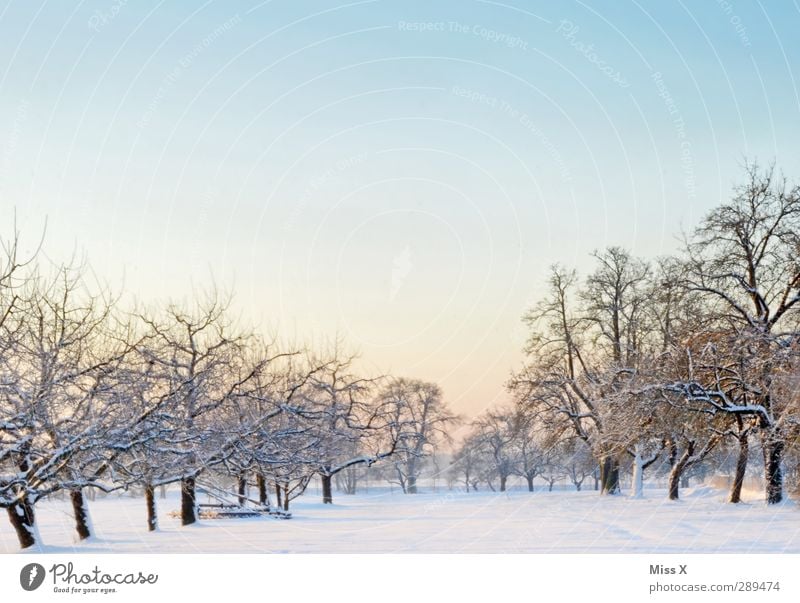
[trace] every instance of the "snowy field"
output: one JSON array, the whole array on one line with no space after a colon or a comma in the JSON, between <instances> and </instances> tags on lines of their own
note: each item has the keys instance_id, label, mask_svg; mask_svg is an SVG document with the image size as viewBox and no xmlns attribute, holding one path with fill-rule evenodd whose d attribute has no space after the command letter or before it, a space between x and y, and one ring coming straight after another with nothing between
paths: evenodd
<instances>
[{"instance_id":1,"label":"snowy field","mask_svg":"<svg viewBox=\"0 0 800 603\"><path fill-rule=\"evenodd\" d=\"M99 499L89 504L96 535L89 541L76 544L68 503L50 500L37 506L39 527L45 552L140 553L527 553L749 553L800 553L800 509L793 501L770 509L753 492L748 503L737 505L724 504L725 492L705 487L684 490L681 502L667 502L662 490L649 490L645 499L636 500L626 496L601 497L595 492L479 493L445 492L408 495L378 491L353 496L337 495L334 505L322 505L314 491L293 502L292 520L268 518L202 520L200 524L184 528L168 513L178 508L178 498L171 492L166 500L159 500L160 531L146 533L144 500L128 497ZM0 522L0 552L17 553L17 540L8 522Z\"/></svg>"}]
</instances>

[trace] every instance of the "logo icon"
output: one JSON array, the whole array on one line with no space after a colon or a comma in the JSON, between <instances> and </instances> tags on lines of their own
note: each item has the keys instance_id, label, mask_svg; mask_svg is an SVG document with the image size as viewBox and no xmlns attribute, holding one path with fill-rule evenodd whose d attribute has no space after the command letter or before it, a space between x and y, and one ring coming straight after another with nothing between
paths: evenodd
<instances>
[{"instance_id":1,"label":"logo icon","mask_svg":"<svg viewBox=\"0 0 800 603\"><path fill-rule=\"evenodd\" d=\"M40 587L44 580L45 576L45 570L43 566L37 563L30 563L23 567L20 573L20 583L23 589L27 591L33 591Z\"/></svg>"}]
</instances>

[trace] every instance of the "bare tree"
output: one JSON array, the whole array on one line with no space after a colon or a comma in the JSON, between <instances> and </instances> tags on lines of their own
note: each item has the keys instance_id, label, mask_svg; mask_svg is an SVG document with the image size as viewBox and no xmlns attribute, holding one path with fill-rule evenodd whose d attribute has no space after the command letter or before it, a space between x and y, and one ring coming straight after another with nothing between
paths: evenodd
<instances>
[{"instance_id":1,"label":"bare tree","mask_svg":"<svg viewBox=\"0 0 800 603\"><path fill-rule=\"evenodd\" d=\"M397 447L399 431L391 427L397 416L394 402L378 396L379 378L364 378L353 373L354 356L343 356L336 347L327 359L315 362L324 368L314 373L305 389L303 416L307 418L315 441L316 471L321 480L323 504L333 504L332 479L341 472L361 466L369 466L392 455Z\"/></svg>"},{"instance_id":2,"label":"bare tree","mask_svg":"<svg viewBox=\"0 0 800 603\"><path fill-rule=\"evenodd\" d=\"M454 458L451 468L452 474L462 480L465 488L465 492L478 491L480 483L484 481L489 470L487 465L485 452L483 448L481 439L478 434L471 433L465 438L454 454Z\"/></svg>"},{"instance_id":3,"label":"bare tree","mask_svg":"<svg viewBox=\"0 0 800 603\"><path fill-rule=\"evenodd\" d=\"M723 363L710 384L692 380L685 382L684 392L695 401L705 401L713 412L753 416L758 420L765 465L766 499L772 505L783 500L782 457L786 442L787 416L787 400L776 397L775 379L789 364L797 349L800 299L800 186L788 185L785 179L776 175L773 166L763 170L754 164L747 166L747 182L737 189L732 200L710 211L687 243L685 288L702 295L715 315L717 324L723 325L738 348L746 350L749 357L733 379L727 378L731 363ZM730 394L738 390L738 401Z\"/></svg>"},{"instance_id":4,"label":"bare tree","mask_svg":"<svg viewBox=\"0 0 800 603\"><path fill-rule=\"evenodd\" d=\"M169 304L160 317L142 313L141 318L149 331L150 346L145 349L150 361L167 371L167 379L182 386L173 393L169 430L171 440L164 443L182 458L181 482L181 519L184 526L197 521L196 480L203 471L224 461L235 449L242 433L220 429L215 414L221 412L224 405L232 400L255 374L256 367L243 367L240 362L248 339L244 334L236 332L227 317L228 301L222 299L214 292L188 310L176 304Z\"/></svg>"},{"instance_id":5,"label":"bare tree","mask_svg":"<svg viewBox=\"0 0 800 603\"><path fill-rule=\"evenodd\" d=\"M17 467L15 477L0 480L0 495L9 502L9 517L24 548L34 545L34 506L37 501L58 491L68 490L72 502L78 535L82 539L92 535L83 490L88 487L104 487L89 468L102 461L102 450L116 445L120 435L114 424L115 409L108 405L114 400L108 394L108 376L125 350L104 336L111 305L103 296L91 295L85 290L80 268L60 267L52 278L32 277L14 315L16 337L9 352L3 359L3 404L14 429L5 429L2 461Z\"/></svg>"},{"instance_id":6,"label":"bare tree","mask_svg":"<svg viewBox=\"0 0 800 603\"><path fill-rule=\"evenodd\" d=\"M379 396L383 404L392 409L397 413L392 425L397 443L393 456L393 463L397 478L406 494L415 494L418 490L418 480L423 460L431 455L436 444L442 441L449 441L448 429L459 421L459 417L452 412L442 398L442 391L436 384L415 380L399 378L390 381L383 389Z\"/></svg>"},{"instance_id":7,"label":"bare tree","mask_svg":"<svg viewBox=\"0 0 800 603\"><path fill-rule=\"evenodd\" d=\"M514 412L508 409L490 409L478 417L472 424L475 436L480 447L484 450L490 472L499 479L499 491L506 492L508 478L518 472L519 460L517 455L518 449L516 445L518 436L518 428L517 419Z\"/></svg>"},{"instance_id":8,"label":"bare tree","mask_svg":"<svg viewBox=\"0 0 800 603\"><path fill-rule=\"evenodd\" d=\"M611 403L628 385L631 375L635 373L646 323L644 319L645 288L649 272L648 266L617 247L595 255L599 268L589 276L583 289L578 289L577 275L558 266L551 268L548 294L523 318L532 329L526 352L530 360L522 370L512 376L509 386L519 405L539 418L550 430L560 432L568 430L591 446L599 462L602 493L614 493L619 491L619 458L628 446L618 432L627 426L618 413L620 407ZM582 307L576 307L575 296L583 301Z\"/></svg>"}]
</instances>

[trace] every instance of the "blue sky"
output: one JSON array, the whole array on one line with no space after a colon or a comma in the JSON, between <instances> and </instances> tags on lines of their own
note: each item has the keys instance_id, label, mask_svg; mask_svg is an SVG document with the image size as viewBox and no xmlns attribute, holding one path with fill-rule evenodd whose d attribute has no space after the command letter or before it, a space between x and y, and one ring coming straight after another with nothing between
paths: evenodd
<instances>
[{"instance_id":1,"label":"blue sky","mask_svg":"<svg viewBox=\"0 0 800 603\"><path fill-rule=\"evenodd\" d=\"M211 279L234 292L242 317L287 338L319 340L341 335L373 369L440 381L453 404L471 415L503 396L503 380L519 360L523 333L518 319L540 292L545 269L555 261L586 268L591 250L617 243L649 258L675 250L677 233L730 193L745 158L776 162L790 177L798 174L800 119L798 72L800 9L796 2L602 2L376 1L166 2L101 0L71 3L22 1L0 3L0 195L5 223L13 213L31 245L47 219L46 252L56 260L83 253L98 277L147 301L185 296Z\"/></svg>"}]
</instances>

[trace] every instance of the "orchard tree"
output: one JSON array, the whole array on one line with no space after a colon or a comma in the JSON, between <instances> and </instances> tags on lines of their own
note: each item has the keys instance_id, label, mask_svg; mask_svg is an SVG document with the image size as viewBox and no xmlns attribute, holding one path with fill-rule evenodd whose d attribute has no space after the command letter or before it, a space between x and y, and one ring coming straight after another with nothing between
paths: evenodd
<instances>
[{"instance_id":1,"label":"orchard tree","mask_svg":"<svg viewBox=\"0 0 800 603\"><path fill-rule=\"evenodd\" d=\"M118 407L111 404L117 399L109 394L109 376L127 349L105 335L111 306L103 296L86 292L80 268L60 267L51 278L35 275L30 278L14 312L7 320L15 335L2 359L2 401L5 419L2 459L4 465L17 468L14 476L0 480L0 496L9 510L9 518L24 549L36 543L34 506L38 500L59 491L69 492L79 538L84 539L92 535L83 490L89 487L105 488L92 469L102 462L104 450L125 444L125 436L115 423Z\"/></svg>"},{"instance_id":2,"label":"orchard tree","mask_svg":"<svg viewBox=\"0 0 800 603\"><path fill-rule=\"evenodd\" d=\"M487 480L489 470L483 441L478 433L469 433L454 453L450 471L454 478L464 482L465 492L478 491L480 483Z\"/></svg>"},{"instance_id":3,"label":"orchard tree","mask_svg":"<svg viewBox=\"0 0 800 603\"><path fill-rule=\"evenodd\" d=\"M354 374L353 367L355 357L342 355L337 345L327 359L314 361L323 368L312 375L305 390L303 416L307 418L315 441L316 471L321 480L323 504L333 504L332 479L341 472L354 469L359 466L369 466L392 455L397 447L399 430L391 424L396 420L395 401L381 398L378 394L380 379L367 378Z\"/></svg>"},{"instance_id":4,"label":"orchard tree","mask_svg":"<svg viewBox=\"0 0 800 603\"><path fill-rule=\"evenodd\" d=\"M404 493L416 494L418 490L418 481L423 460L432 454L437 444L450 441L449 429L461 419L452 412L442 398L442 392L438 385L432 383L402 378L391 379L379 395L381 402L394 416L390 424L390 432L396 441L393 457L394 470Z\"/></svg>"},{"instance_id":5,"label":"orchard tree","mask_svg":"<svg viewBox=\"0 0 800 603\"><path fill-rule=\"evenodd\" d=\"M219 421L224 415L224 406L241 393L256 372L256 367L244 367L241 363L248 340L247 335L236 331L228 318L228 301L222 300L215 291L188 308L172 303L161 313L140 314L147 329L150 344L145 350L149 361L158 365L169 383L177 383L181 386L173 393L170 406L172 412L167 421L169 439L162 444L163 449L168 449L181 458L181 473L173 479L181 483L181 519L183 526L197 522L196 479L203 471L224 461L235 449L242 433L226 429Z\"/></svg>"},{"instance_id":6,"label":"orchard tree","mask_svg":"<svg viewBox=\"0 0 800 603\"><path fill-rule=\"evenodd\" d=\"M508 478L517 473L519 461L517 456L518 448L516 444L518 433L516 417L512 410L505 409L487 410L473 422L473 429L479 445L485 454L491 473L499 479L499 490L505 493Z\"/></svg>"},{"instance_id":7,"label":"orchard tree","mask_svg":"<svg viewBox=\"0 0 800 603\"><path fill-rule=\"evenodd\" d=\"M796 419L788 399L776 394L776 379L790 366L796 353L800 321L800 187L790 184L771 167L763 170L754 164L747 167L747 181L735 191L733 199L708 213L687 243L685 286L687 290L701 294L716 318L747 357L722 361L717 377L706 383L691 379L683 383L685 394L694 401L705 401L712 412L754 417L758 423L764 459L767 502L773 505L783 500L782 458L786 443L786 431ZM736 376L729 380L727 375L735 359L740 361Z\"/></svg>"},{"instance_id":8,"label":"orchard tree","mask_svg":"<svg viewBox=\"0 0 800 603\"><path fill-rule=\"evenodd\" d=\"M619 456L625 451L616 432L622 425L609 402L625 384L632 369L628 365L636 360L640 329L641 296L638 289L646 275L646 269L619 249L613 248L602 254L595 254L600 267L587 279L585 289L578 289L578 274L558 266L552 267L548 283L548 294L523 318L532 330L526 349L528 361L522 370L512 376L508 386L521 408L535 415L550 430L560 432L569 430L592 448L600 465L602 494L619 492ZM583 305L576 304L575 298L582 298Z\"/></svg>"}]
</instances>

